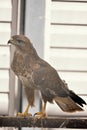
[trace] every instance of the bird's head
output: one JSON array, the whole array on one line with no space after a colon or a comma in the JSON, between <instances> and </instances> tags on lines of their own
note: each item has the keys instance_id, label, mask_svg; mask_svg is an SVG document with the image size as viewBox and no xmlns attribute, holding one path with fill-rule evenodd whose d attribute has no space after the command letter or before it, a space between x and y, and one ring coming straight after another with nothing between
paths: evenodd
<instances>
[{"instance_id":1,"label":"bird's head","mask_svg":"<svg viewBox=\"0 0 87 130\"><path fill-rule=\"evenodd\" d=\"M18 49L21 51L22 49L22 52L26 52L24 53L28 52L32 53L34 50L35 52L35 50L32 44L28 38L26 36L22 35L13 35L15 36L10 37L12 38L7 42L13 45Z\"/></svg>"}]
</instances>

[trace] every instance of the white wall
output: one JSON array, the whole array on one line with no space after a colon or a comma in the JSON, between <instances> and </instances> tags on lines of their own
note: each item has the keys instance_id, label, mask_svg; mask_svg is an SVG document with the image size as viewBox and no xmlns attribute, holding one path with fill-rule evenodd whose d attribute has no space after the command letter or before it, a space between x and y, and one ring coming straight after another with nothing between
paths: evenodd
<instances>
[{"instance_id":1,"label":"white wall","mask_svg":"<svg viewBox=\"0 0 87 130\"><path fill-rule=\"evenodd\" d=\"M12 7L11 0L0 0L0 115L6 115L8 114L9 104L9 94L8 96L9 90L9 76L10 60L10 47L7 46L7 42L10 37L11 33L11 25L12 17L11 19L12 11Z\"/></svg>"},{"instance_id":2,"label":"white wall","mask_svg":"<svg viewBox=\"0 0 87 130\"><path fill-rule=\"evenodd\" d=\"M83 1L79 2L71 1L62 1L64 0L58 1L53 1L49 0L49 4L47 4L47 13L48 22L46 25L45 30L45 35L48 37L46 41L45 39L45 58L58 72L61 78L65 80L68 84L69 88L76 92L78 94L82 96L82 98L86 100L87 102L87 96L86 98L87 92L87 80L86 82L87 76L87 14L87 2L84 3ZM53 110L55 109L55 113L52 114L59 115L64 114L60 109L58 110L56 104L55 106L48 104L47 108L48 114L51 114ZM87 113L87 109L85 106L86 111L83 113L79 113L77 114L83 115ZM49 107L52 108L49 112ZM46 27L50 26L49 27L49 28Z\"/></svg>"}]
</instances>

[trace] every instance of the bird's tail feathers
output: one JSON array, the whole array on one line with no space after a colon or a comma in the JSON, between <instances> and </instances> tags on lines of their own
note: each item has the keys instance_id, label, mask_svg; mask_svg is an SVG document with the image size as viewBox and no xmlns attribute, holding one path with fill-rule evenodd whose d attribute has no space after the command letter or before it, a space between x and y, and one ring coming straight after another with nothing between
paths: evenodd
<instances>
[{"instance_id":1,"label":"bird's tail feathers","mask_svg":"<svg viewBox=\"0 0 87 130\"><path fill-rule=\"evenodd\" d=\"M57 97L54 99L58 106L65 112L70 112L83 111L83 109L78 105L68 96L69 97Z\"/></svg>"},{"instance_id":2,"label":"bird's tail feathers","mask_svg":"<svg viewBox=\"0 0 87 130\"><path fill-rule=\"evenodd\" d=\"M84 103L86 106L87 104L82 98L77 95L72 91L70 91L70 96L72 99L74 101L80 105L82 108Z\"/></svg>"}]
</instances>

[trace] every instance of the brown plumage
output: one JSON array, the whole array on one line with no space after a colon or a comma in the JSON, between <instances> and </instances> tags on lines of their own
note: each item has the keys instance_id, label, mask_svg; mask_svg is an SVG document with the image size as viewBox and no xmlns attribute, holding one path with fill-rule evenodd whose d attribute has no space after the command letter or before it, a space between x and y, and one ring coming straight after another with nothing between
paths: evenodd
<instances>
[{"instance_id":1,"label":"brown plumage","mask_svg":"<svg viewBox=\"0 0 87 130\"><path fill-rule=\"evenodd\" d=\"M83 111L82 106L83 108L83 104L86 104L86 102L72 91L68 89L67 84L63 81L62 81L57 72L54 68L45 61L40 58L37 53L35 49L29 39L23 35L15 35L7 42L10 43L16 47L15 54L14 52L14 57L12 62L11 67L14 72L18 77L21 81L24 87L26 95L28 102L28 106L25 112L22 114L19 113L20 116L26 116L27 114L32 115L28 113L28 111L29 107L34 105L34 90L36 89L40 90L41 94L42 94L42 98L44 102L44 106L42 112L38 112L37 115L39 115L41 117L46 116L46 103L47 101L51 103L53 102L53 100L58 104L63 111L68 112Z\"/></svg>"}]
</instances>

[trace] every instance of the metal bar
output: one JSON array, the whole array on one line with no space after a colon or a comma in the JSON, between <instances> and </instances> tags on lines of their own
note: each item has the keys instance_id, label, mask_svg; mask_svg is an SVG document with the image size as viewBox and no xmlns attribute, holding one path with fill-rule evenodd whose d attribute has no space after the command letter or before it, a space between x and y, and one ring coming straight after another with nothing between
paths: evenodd
<instances>
[{"instance_id":1,"label":"metal bar","mask_svg":"<svg viewBox=\"0 0 87 130\"><path fill-rule=\"evenodd\" d=\"M87 3L87 0L51 0L54 2L78 2L83 3Z\"/></svg>"},{"instance_id":2,"label":"metal bar","mask_svg":"<svg viewBox=\"0 0 87 130\"><path fill-rule=\"evenodd\" d=\"M56 25L69 26L87 26L87 24L83 24L82 22L82 24L76 23L59 23L57 22L53 23L52 21L51 25Z\"/></svg>"},{"instance_id":3,"label":"metal bar","mask_svg":"<svg viewBox=\"0 0 87 130\"><path fill-rule=\"evenodd\" d=\"M4 116L0 116L0 127L20 127L18 128L25 127L37 127L41 128L39 127L46 128L87 128L87 117L71 117L73 118L69 117L53 117L41 118L39 119L35 117L22 117L24 118L18 117L14 117Z\"/></svg>"}]
</instances>

